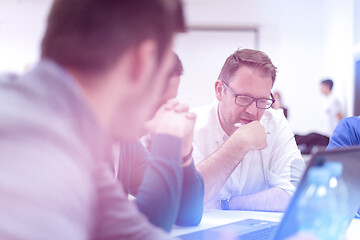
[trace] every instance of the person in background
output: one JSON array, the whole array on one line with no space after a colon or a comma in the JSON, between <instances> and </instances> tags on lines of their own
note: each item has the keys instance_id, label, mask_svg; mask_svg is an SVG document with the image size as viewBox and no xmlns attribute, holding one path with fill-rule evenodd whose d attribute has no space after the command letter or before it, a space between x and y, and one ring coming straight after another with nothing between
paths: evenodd
<instances>
[{"instance_id":1,"label":"person in background","mask_svg":"<svg viewBox=\"0 0 360 240\"><path fill-rule=\"evenodd\" d=\"M174 54L175 62L174 66L170 74L169 73L169 77L167 89L164 95L163 96L163 100L161 101L165 102L168 101L168 100L176 97L177 95L180 82L180 79L183 74L183 70L184 71L182 63L179 57L176 53L172 53Z\"/></svg>"},{"instance_id":2,"label":"person in background","mask_svg":"<svg viewBox=\"0 0 360 240\"><path fill-rule=\"evenodd\" d=\"M276 68L272 63L270 59L264 52L248 49L240 49L228 57L215 84L216 101L211 105L201 107L193 110L197 115L193 145L193 155L198 171L203 175L205 186L205 199L206 207L210 208L214 207L226 210L247 210L282 211L286 209L288 203L305 168L305 164L296 145L293 134L282 111L270 108L274 102L271 92L276 76Z\"/></svg>"},{"instance_id":3,"label":"person in background","mask_svg":"<svg viewBox=\"0 0 360 240\"><path fill-rule=\"evenodd\" d=\"M324 115L323 118L324 130L322 131L326 132L326 135L331 135L337 124L343 117L342 115L341 104L339 100L333 93L333 88L334 82L330 79L326 79L322 81L321 80L320 88L324 98L322 99L324 108L323 111Z\"/></svg>"},{"instance_id":4,"label":"person in background","mask_svg":"<svg viewBox=\"0 0 360 240\"><path fill-rule=\"evenodd\" d=\"M171 72L169 73L167 87L165 93L163 94L161 102L164 103L171 99L176 98L177 95L180 82L180 79L183 73L183 66L181 61L179 57L176 53L173 53L175 59L175 63L173 68ZM145 146L148 151L151 151L152 139L152 138L151 134L146 134L150 132L153 124L154 126L154 122L151 120L146 123L145 122L144 131L144 135L146 136L141 137L140 142Z\"/></svg>"},{"instance_id":5,"label":"person in background","mask_svg":"<svg viewBox=\"0 0 360 240\"><path fill-rule=\"evenodd\" d=\"M320 88L322 95L323 93L322 103L322 107L321 114L322 112L321 120L321 124L322 128L317 131L319 132L312 132L308 134L304 135L300 135L296 134L295 139L301 150L302 154L309 154L313 152L314 146L326 147L329 143L329 139L337 124L342 117L342 114L340 102L333 94L332 91L334 83L331 79L326 79L320 82Z\"/></svg>"},{"instance_id":6,"label":"person in background","mask_svg":"<svg viewBox=\"0 0 360 240\"><path fill-rule=\"evenodd\" d=\"M174 146L172 146L173 138L162 134L156 134L156 128L159 128L161 124L170 124L162 122L162 114L170 109L178 111L188 111L188 106L179 104L175 99L183 70L181 62L177 55L173 53L175 59L175 63L168 77L166 90L161 99L164 104L151 120L145 123L146 131L150 133L141 140L146 143L147 151L139 141L132 143L121 143L116 147L118 154L116 163L116 177L123 185L126 193L136 197L135 201L140 211L145 214L150 222L166 231L170 231L174 223L185 226L191 226L198 225L201 221L203 210L204 182L200 174L196 170L192 158L191 151L182 161L182 166L176 164L178 151L174 151ZM173 188L172 176L168 176L168 170L170 163L180 168L176 171L183 174L180 204L174 194L178 194ZM164 120L172 121L173 120L164 118Z\"/></svg>"},{"instance_id":7,"label":"person in background","mask_svg":"<svg viewBox=\"0 0 360 240\"><path fill-rule=\"evenodd\" d=\"M287 118L288 116L288 109L283 105L280 92L277 91L273 93L274 99L275 101L273 105L272 104L272 108L277 109L282 109L285 117Z\"/></svg>"},{"instance_id":8,"label":"person in background","mask_svg":"<svg viewBox=\"0 0 360 240\"><path fill-rule=\"evenodd\" d=\"M90 0L55 0L51 8L41 48L41 61L31 70L14 81L1 81L0 92L0 239L170 239L162 229L150 224L145 215L140 213L136 204L129 201L121 183L114 178L114 163L111 150L114 139L125 144L132 144L141 131L143 124L154 115L161 103L161 96L165 92L169 73L173 67L172 43L174 34L185 29L181 1L154 0L110 1ZM162 196L162 191L171 191L173 208L180 209L184 173L182 165L188 163L183 161L191 152L192 137L196 116L179 103L163 109L157 116L157 126L154 130L162 144L166 141L166 148L159 143L152 153L160 161L161 175L151 175L152 190ZM157 184L166 182L166 189L160 188L165 185ZM176 221L173 216L168 221Z\"/></svg>"}]
</instances>

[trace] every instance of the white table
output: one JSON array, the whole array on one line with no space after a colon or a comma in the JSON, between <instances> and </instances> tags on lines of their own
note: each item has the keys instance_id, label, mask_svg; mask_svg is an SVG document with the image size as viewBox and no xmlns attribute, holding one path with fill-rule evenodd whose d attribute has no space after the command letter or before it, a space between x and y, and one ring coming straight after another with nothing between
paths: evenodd
<instances>
[{"instance_id":1,"label":"white table","mask_svg":"<svg viewBox=\"0 0 360 240\"><path fill-rule=\"evenodd\" d=\"M174 237L197 231L207 229L213 227L219 226L238 221L250 218L255 219L266 220L271 221L280 222L283 215L283 213L275 212L269 212L247 211L232 211L212 210L208 210L204 212L203 218L199 226L191 227L184 227L174 226L171 232L171 236ZM351 224L348 230L347 235L348 240L360 240L360 219L354 219Z\"/></svg>"}]
</instances>

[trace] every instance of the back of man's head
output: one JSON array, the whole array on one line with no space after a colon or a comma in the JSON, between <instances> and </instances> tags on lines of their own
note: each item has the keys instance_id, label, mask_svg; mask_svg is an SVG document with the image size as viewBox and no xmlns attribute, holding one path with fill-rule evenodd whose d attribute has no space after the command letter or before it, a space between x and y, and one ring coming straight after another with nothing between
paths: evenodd
<instances>
[{"instance_id":1,"label":"back of man's head","mask_svg":"<svg viewBox=\"0 0 360 240\"><path fill-rule=\"evenodd\" d=\"M276 78L276 68L273 64L271 60L264 52L256 50L248 49L239 49L228 57L225 62L222 68L218 79L228 83L233 75L240 67L245 66L252 68L264 74L271 76L273 84Z\"/></svg>"},{"instance_id":2,"label":"back of man's head","mask_svg":"<svg viewBox=\"0 0 360 240\"><path fill-rule=\"evenodd\" d=\"M47 29L42 44L42 58L51 59L64 66L87 72L100 72L112 67L125 51L148 39L155 40L158 46L158 61L161 61L163 55L165 50L170 43L174 32L183 31L185 27L182 11L181 2L177 0L132 0L128 1L124 0L55 0L49 15Z\"/></svg>"}]
</instances>

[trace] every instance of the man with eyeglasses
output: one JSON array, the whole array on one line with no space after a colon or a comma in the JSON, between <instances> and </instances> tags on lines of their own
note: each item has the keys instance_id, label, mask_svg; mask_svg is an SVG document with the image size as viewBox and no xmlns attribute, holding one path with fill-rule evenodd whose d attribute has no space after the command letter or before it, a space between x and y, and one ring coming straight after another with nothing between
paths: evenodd
<instances>
[{"instance_id":1,"label":"man with eyeglasses","mask_svg":"<svg viewBox=\"0 0 360 240\"><path fill-rule=\"evenodd\" d=\"M275 101L271 92L276 76L276 68L272 63L269 57L263 52L249 49L240 49L228 57L215 84L216 100L214 104L195 109L198 119L196 124L193 145L193 155L198 171L202 174L205 184L205 207L210 208L220 208L224 210L245 210L284 211L305 168L305 164L297 147L294 136L282 111L270 108Z\"/></svg>"}]
</instances>

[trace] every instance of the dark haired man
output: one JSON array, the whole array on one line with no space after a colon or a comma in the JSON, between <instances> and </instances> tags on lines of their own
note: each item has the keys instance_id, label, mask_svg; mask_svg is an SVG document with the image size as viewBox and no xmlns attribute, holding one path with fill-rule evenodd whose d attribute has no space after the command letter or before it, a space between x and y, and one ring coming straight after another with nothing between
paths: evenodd
<instances>
[{"instance_id":1,"label":"dark haired man","mask_svg":"<svg viewBox=\"0 0 360 240\"><path fill-rule=\"evenodd\" d=\"M174 33L183 30L184 26L181 3L176 0L135 0L129 1L107 0L55 0L49 15L47 27L42 43L42 59L33 70L13 81L1 81L0 93L0 232L0 239L163 239L168 237L162 230L150 224L144 215L140 214L135 204L128 201L122 187L114 177L114 165L110 147L114 138L122 142L128 143L136 139L143 125L156 111L166 86L167 77L173 65L172 42ZM179 208L182 186L182 157L188 156L191 151L191 139L195 116L179 106L163 109L156 132L168 145L165 152L160 145L152 154L162 161L169 159L166 165L166 175L154 176L157 180L169 181L166 188L173 193L175 208Z\"/></svg>"},{"instance_id":2,"label":"dark haired man","mask_svg":"<svg viewBox=\"0 0 360 240\"><path fill-rule=\"evenodd\" d=\"M150 155L139 141L127 144L121 143L120 148L116 147L115 154L119 153L115 161L115 176L122 182L125 192L135 197L135 201L140 211L145 214L149 221L155 225L169 232L173 224L189 226L192 225L198 225L202 217L204 188L203 180L200 174L196 171L191 154L183 159L184 163L177 172L183 172L183 178L181 194L181 199L173 194L179 194L178 189L171 186L173 176L171 171L168 171L168 165L177 159L174 150L167 141L171 141L171 137L156 134L156 128L167 123L162 121L169 121L170 119L161 117L166 107L174 108L178 110L181 107L187 110L187 106L180 106L175 98L177 94L178 87L183 70L182 63L177 55L173 53L175 59L175 63L168 75L168 80L166 90L161 99L164 104L152 119L145 123L145 131L149 133L140 140L152 155ZM156 153L159 149L162 152L167 152L166 157L159 158Z\"/></svg>"},{"instance_id":3,"label":"dark haired man","mask_svg":"<svg viewBox=\"0 0 360 240\"><path fill-rule=\"evenodd\" d=\"M183 74L183 66L179 57L176 53L174 53L175 61L174 67L173 68L170 74L166 92L165 93L163 96L163 101L167 101L169 99L175 98L177 95L178 90L180 82L180 78Z\"/></svg>"},{"instance_id":4,"label":"dark haired man","mask_svg":"<svg viewBox=\"0 0 360 240\"><path fill-rule=\"evenodd\" d=\"M176 98L178 91L178 89L180 82L181 75L183 74L183 67L182 63L180 59L176 53L173 53L175 59L175 63L172 70L169 72L166 90L164 94L163 93L161 102L165 104L165 103L171 99L172 99ZM141 138L141 142L150 152L152 143L152 138L151 134L146 134L152 131L150 128L154 127L154 119L152 119L147 122L146 122L144 126L144 130L146 135ZM174 102L174 99L170 101Z\"/></svg>"},{"instance_id":5,"label":"dark haired man","mask_svg":"<svg viewBox=\"0 0 360 240\"><path fill-rule=\"evenodd\" d=\"M194 110L198 115L195 131L193 145L194 149L193 154L197 169L203 176L205 184L205 202L207 207L217 207L226 210L235 209L274 211L283 211L286 207L289 200L293 194L302 174L305 164L295 143L294 136L282 111L270 108L274 101L271 91L276 77L276 69L267 55L263 52L249 49L240 49L228 57L215 84L215 92L217 101L212 105L198 108Z\"/></svg>"}]
</instances>

